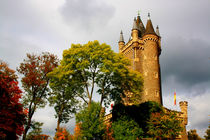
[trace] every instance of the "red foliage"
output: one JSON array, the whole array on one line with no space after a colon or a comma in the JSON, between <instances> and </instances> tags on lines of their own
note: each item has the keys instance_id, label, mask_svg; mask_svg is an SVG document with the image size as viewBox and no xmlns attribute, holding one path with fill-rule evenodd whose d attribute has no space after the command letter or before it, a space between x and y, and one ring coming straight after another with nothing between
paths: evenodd
<instances>
[{"instance_id":1,"label":"red foliage","mask_svg":"<svg viewBox=\"0 0 210 140\"><path fill-rule=\"evenodd\" d=\"M21 91L18 86L17 77L15 74L15 71L8 68L7 64L3 62L0 61L0 140L1 138L10 139L16 139L22 134L24 130L23 125L25 118L25 116L22 105L23 104L19 103L19 99L21 98Z\"/></svg>"},{"instance_id":2,"label":"red foliage","mask_svg":"<svg viewBox=\"0 0 210 140\"><path fill-rule=\"evenodd\" d=\"M22 83L25 84L25 87L30 88L30 87L35 88L41 87L46 85L48 79L46 75L47 73L52 71L54 68L58 66L58 60L56 56L52 54L48 53L43 53L43 54L39 56L31 54L27 54L27 59L25 59L23 63L21 63L19 68L18 71L19 72L25 76L22 79Z\"/></svg>"},{"instance_id":3,"label":"red foliage","mask_svg":"<svg viewBox=\"0 0 210 140\"><path fill-rule=\"evenodd\" d=\"M76 140L80 138L81 136L81 125L80 127L81 123L77 123L75 126L73 138L73 140Z\"/></svg>"},{"instance_id":4,"label":"red foliage","mask_svg":"<svg viewBox=\"0 0 210 140\"><path fill-rule=\"evenodd\" d=\"M56 133L54 139L55 140L70 140L71 139L71 135L69 133L66 129L67 128L59 128L59 129Z\"/></svg>"},{"instance_id":5,"label":"red foliage","mask_svg":"<svg viewBox=\"0 0 210 140\"><path fill-rule=\"evenodd\" d=\"M36 109L42 106L46 105L46 101L47 91L49 91L48 85L49 81L49 79L47 76L48 73L52 71L55 67L57 67L59 62L58 57L54 55L49 53L42 53L41 55L29 54L27 54L27 58L22 62L17 70L19 73L23 75L21 82L23 87L26 94L24 97L25 97L24 104L28 106L28 111L23 112L27 113L27 117L24 134L23 135L23 139L25 139L27 133L30 128L31 124L31 120Z\"/></svg>"},{"instance_id":6,"label":"red foliage","mask_svg":"<svg viewBox=\"0 0 210 140\"><path fill-rule=\"evenodd\" d=\"M111 124L107 123L109 124L106 124L106 128L105 135L104 139L109 140L114 140L113 136L112 138L113 130L111 128Z\"/></svg>"}]
</instances>

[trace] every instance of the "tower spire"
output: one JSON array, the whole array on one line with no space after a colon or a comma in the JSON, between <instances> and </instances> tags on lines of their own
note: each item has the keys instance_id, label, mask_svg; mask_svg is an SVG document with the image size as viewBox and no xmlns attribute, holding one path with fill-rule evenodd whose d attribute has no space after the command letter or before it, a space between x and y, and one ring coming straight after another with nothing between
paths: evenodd
<instances>
[{"instance_id":1,"label":"tower spire","mask_svg":"<svg viewBox=\"0 0 210 140\"><path fill-rule=\"evenodd\" d=\"M139 37L142 37L143 33L144 35L145 29L145 28L142 21L140 17L139 10L138 13L137 19L136 23L137 21L137 25L139 32Z\"/></svg>"},{"instance_id":2,"label":"tower spire","mask_svg":"<svg viewBox=\"0 0 210 140\"><path fill-rule=\"evenodd\" d=\"M132 30L138 30L137 21L136 22L136 17L134 17L133 27Z\"/></svg>"},{"instance_id":3,"label":"tower spire","mask_svg":"<svg viewBox=\"0 0 210 140\"><path fill-rule=\"evenodd\" d=\"M159 37L160 35L159 30L159 26L157 25L156 29L156 33Z\"/></svg>"},{"instance_id":4,"label":"tower spire","mask_svg":"<svg viewBox=\"0 0 210 140\"><path fill-rule=\"evenodd\" d=\"M121 29L120 35L119 42L124 42L124 39L122 30Z\"/></svg>"},{"instance_id":5,"label":"tower spire","mask_svg":"<svg viewBox=\"0 0 210 140\"><path fill-rule=\"evenodd\" d=\"M151 19L150 18L150 13L148 13L148 16L149 20L148 18L147 23L145 33L144 35L148 34L152 34L157 35L154 30Z\"/></svg>"}]
</instances>

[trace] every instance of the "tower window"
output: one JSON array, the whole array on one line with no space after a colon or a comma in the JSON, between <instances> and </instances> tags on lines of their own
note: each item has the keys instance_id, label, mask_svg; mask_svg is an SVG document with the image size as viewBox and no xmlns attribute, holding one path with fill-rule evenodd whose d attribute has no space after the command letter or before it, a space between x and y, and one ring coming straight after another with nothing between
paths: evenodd
<instances>
[{"instance_id":1,"label":"tower window","mask_svg":"<svg viewBox=\"0 0 210 140\"><path fill-rule=\"evenodd\" d=\"M156 71L154 74L155 79L156 78L158 78L158 73Z\"/></svg>"},{"instance_id":2,"label":"tower window","mask_svg":"<svg viewBox=\"0 0 210 140\"><path fill-rule=\"evenodd\" d=\"M155 94L158 98L159 94L159 93L156 89Z\"/></svg>"}]
</instances>

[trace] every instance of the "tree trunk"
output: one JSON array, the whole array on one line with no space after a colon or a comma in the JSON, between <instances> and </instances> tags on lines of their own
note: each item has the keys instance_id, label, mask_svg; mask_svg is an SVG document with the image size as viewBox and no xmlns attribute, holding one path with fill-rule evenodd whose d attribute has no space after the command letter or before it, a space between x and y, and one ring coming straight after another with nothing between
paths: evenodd
<instances>
[{"instance_id":1,"label":"tree trunk","mask_svg":"<svg viewBox=\"0 0 210 140\"><path fill-rule=\"evenodd\" d=\"M58 117L57 124L57 129L56 127L57 131L58 132L60 128L60 117Z\"/></svg>"},{"instance_id":2,"label":"tree trunk","mask_svg":"<svg viewBox=\"0 0 210 140\"><path fill-rule=\"evenodd\" d=\"M33 108L32 110L30 106L29 110L29 114L28 121L26 127L24 131L22 140L25 140L26 138L27 133L30 128L31 124L31 120L34 113L36 109L36 103Z\"/></svg>"},{"instance_id":3,"label":"tree trunk","mask_svg":"<svg viewBox=\"0 0 210 140\"><path fill-rule=\"evenodd\" d=\"M31 123L31 119L29 119L27 123L27 125L24 131L22 140L25 140L26 139L26 135L30 127Z\"/></svg>"}]
</instances>

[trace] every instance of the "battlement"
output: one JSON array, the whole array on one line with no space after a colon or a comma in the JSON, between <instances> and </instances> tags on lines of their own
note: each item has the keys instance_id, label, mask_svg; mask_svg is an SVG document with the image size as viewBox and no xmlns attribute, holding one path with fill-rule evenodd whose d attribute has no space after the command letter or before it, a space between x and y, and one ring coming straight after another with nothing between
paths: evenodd
<instances>
[{"instance_id":1,"label":"battlement","mask_svg":"<svg viewBox=\"0 0 210 140\"><path fill-rule=\"evenodd\" d=\"M188 106L188 102L186 101L182 101L180 102L179 103L180 107L183 106Z\"/></svg>"}]
</instances>

